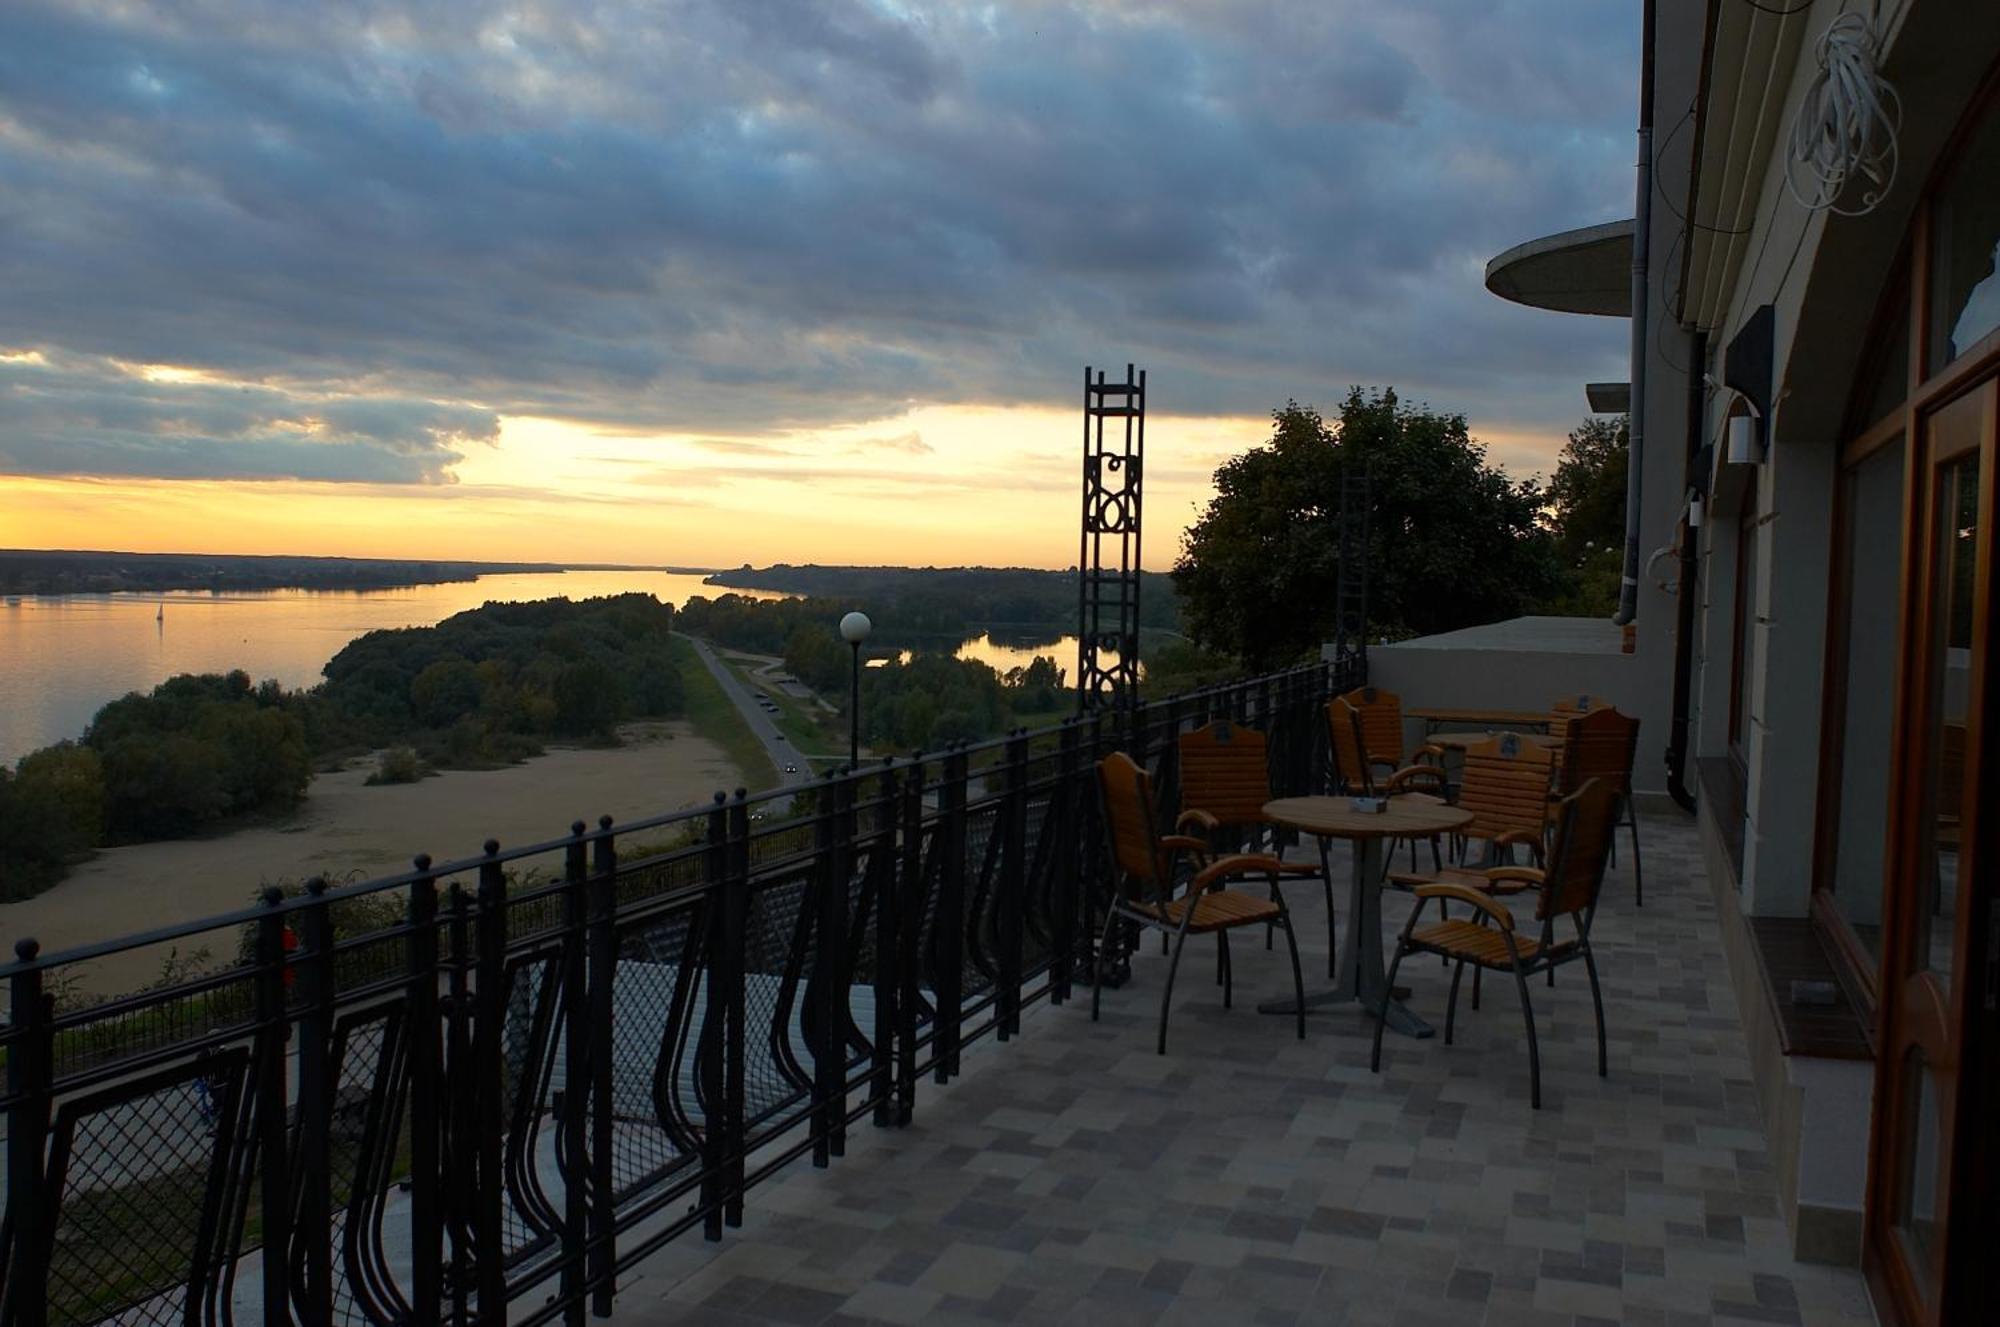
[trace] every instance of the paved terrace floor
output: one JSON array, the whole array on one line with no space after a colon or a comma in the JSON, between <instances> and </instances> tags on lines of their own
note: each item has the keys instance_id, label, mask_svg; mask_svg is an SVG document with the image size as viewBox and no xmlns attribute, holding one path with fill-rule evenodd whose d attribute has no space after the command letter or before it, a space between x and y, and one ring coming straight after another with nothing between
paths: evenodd
<instances>
[{"instance_id":1,"label":"paved terrace floor","mask_svg":"<svg viewBox=\"0 0 2000 1327\"><path fill-rule=\"evenodd\" d=\"M1380 1077L1369 1073L1367 1023L1353 1010L1314 1014L1301 1044L1289 1019L1256 1014L1254 1001L1291 989L1284 957L1238 947L1236 1008L1222 1010L1208 941L1182 972L1166 1058L1152 1052L1163 961L1149 948L1126 989L1106 993L1104 1021L1089 1023L1088 1000L1030 1011L1019 1040L969 1051L961 1079L923 1093L907 1130L855 1129L845 1159L820 1172L803 1163L751 1195L743 1228L717 1246L686 1238L640 1268L619 1293L617 1324L1052 1323L1347 1324L1554 1327L1588 1324L1873 1323L1859 1274L1792 1262L1693 827L1683 819L1645 818L1647 907L1634 911L1629 858L1610 877L1596 931L1609 1015L1610 1077L1595 1077L1590 1004L1580 965L1532 988L1543 1053L1545 1109L1529 1110L1523 1025L1508 982L1488 983L1483 1010L1462 1015L1456 1045L1390 1036ZM1448 979L1440 964L1413 961L1403 969L1413 1008L1441 1024ZM1308 978L1325 972L1325 918L1314 888L1288 891L1303 916ZM1408 900L1389 895L1384 925L1401 926Z\"/></svg>"}]
</instances>

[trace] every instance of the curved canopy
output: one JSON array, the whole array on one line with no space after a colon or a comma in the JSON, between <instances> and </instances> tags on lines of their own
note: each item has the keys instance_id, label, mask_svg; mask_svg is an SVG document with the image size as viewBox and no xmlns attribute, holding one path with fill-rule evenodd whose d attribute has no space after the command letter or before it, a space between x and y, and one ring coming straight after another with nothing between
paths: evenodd
<instances>
[{"instance_id":1,"label":"curved canopy","mask_svg":"<svg viewBox=\"0 0 2000 1327\"><path fill-rule=\"evenodd\" d=\"M1487 264L1484 283L1491 292L1505 299L1541 309L1609 316L1629 316L1634 224L1629 218L1533 239L1503 252Z\"/></svg>"}]
</instances>

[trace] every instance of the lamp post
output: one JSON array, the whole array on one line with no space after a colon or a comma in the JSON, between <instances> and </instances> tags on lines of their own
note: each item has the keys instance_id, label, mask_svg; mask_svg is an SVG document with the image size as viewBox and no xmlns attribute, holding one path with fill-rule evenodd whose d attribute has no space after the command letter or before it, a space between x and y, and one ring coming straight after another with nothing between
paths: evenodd
<instances>
[{"instance_id":1,"label":"lamp post","mask_svg":"<svg viewBox=\"0 0 2000 1327\"><path fill-rule=\"evenodd\" d=\"M870 619L862 612L852 611L843 616L839 624L840 635L849 643L852 653L852 685L850 705L851 729L850 752L850 770L858 769L860 718L859 708L861 663L860 656L861 646L870 633L872 626Z\"/></svg>"}]
</instances>

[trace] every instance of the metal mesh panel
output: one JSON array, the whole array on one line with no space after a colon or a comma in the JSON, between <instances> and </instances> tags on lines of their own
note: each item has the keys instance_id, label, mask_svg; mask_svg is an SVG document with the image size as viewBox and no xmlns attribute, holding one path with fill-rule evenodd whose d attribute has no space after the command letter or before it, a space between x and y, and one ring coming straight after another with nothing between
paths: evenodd
<instances>
[{"instance_id":1,"label":"metal mesh panel","mask_svg":"<svg viewBox=\"0 0 2000 1327\"><path fill-rule=\"evenodd\" d=\"M778 882L755 889L749 901L745 929L744 1003L746 1032L745 1061L746 1118L754 1119L785 1104L787 1099L811 1086L813 1061L799 1021L799 1004L813 969L813 917L810 909L812 872L809 868Z\"/></svg>"},{"instance_id":2,"label":"metal mesh panel","mask_svg":"<svg viewBox=\"0 0 2000 1327\"><path fill-rule=\"evenodd\" d=\"M548 1110L544 1091L548 1078L548 1058L558 985L557 951L547 950L509 965L509 981L502 1037L502 1072L508 1105L506 1155L507 1186L502 1211L504 1245L511 1265L550 1244L560 1219L543 1186L541 1125Z\"/></svg>"},{"instance_id":3,"label":"metal mesh panel","mask_svg":"<svg viewBox=\"0 0 2000 1327\"><path fill-rule=\"evenodd\" d=\"M407 1136L404 1127L407 1078L403 1057L401 1009L387 1008L345 1020L336 1028L333 1055L335 1091L329 1122L329 1178L332 1201L331 1228L334 1250L332 1288L335 1322L342 1324L369 1324L404 1306L406 1291L390 1267L384 1242L383 1215L396 1181L405 1170Z\"/></svg>"},{"instance_id":4,"label":"metal mesh panel","mask_svg":"<svg viewBox=\"0 0 2000 1327\"><path fill-rule=\"evenodd\" d=\"M248 1058L240 1049L177 1068L172 1075L145 1080L63 1105L54 1124L50 1182L59 1196L59 1211L50 1239L47 1284L49 1322L55 1327L115 1322L122 1324L175 1324L187 1321L189 1285L204 1276L214 1257L223 1177L229 1157Z\"/></svg>"}]
</instances>

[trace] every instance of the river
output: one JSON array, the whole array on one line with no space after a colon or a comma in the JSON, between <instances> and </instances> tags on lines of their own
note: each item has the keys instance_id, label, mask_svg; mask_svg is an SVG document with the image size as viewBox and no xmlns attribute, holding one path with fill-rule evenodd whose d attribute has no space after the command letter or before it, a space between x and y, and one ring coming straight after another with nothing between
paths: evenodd
<instances>
[{"instance_id":1,"label":"river","mask_svg":"<svg viewBox=\"0 0 2000 1327\"><path fill-rule=\"evenodd\" d=\"M100 706L131 691L145 691L176 674L243 670L259 681L270 677L291 688L315 685L326 662L351 640L372 630L430 625L486 602L538 600L558 596L578 599L641 591L678 606L694 595L740 594L755 598L784 598L772 592L721 589L703 584L698 574L636 571L568 571L555 573L486 575L470 581L364 591L145 592L9 598L0 602L0 762L10 763L38 747L80 735Z\"/></svg>"},{"instance_id":2,"label":"river","mask_svg":"<svg viewBox=\"0 0 2000 1327\"><path fill-rule=\"evenodd\" d=\"M31 750L80 735L100 707L131 691L146 691L172 675L242 669L259 681L272 677L290 689L318 684L324 664L352 639L373 630L432 625L454 614L493 601L526 601L561 596L580 599L638 591L678 606L691 597L733 593L766 600L787 597L776 592L708 587L697 574L636 571L568 571L555 573L486 575L470 581L364 591L149 592L11 597L0 601L0 763L10 764ZM974 636L957 647L958 657L980 659L1002 672L1051 654L1068 674L1075 670L1076 638L1066 635L1054 640L1026 631Z\"/></svg>"}]
</instances>

